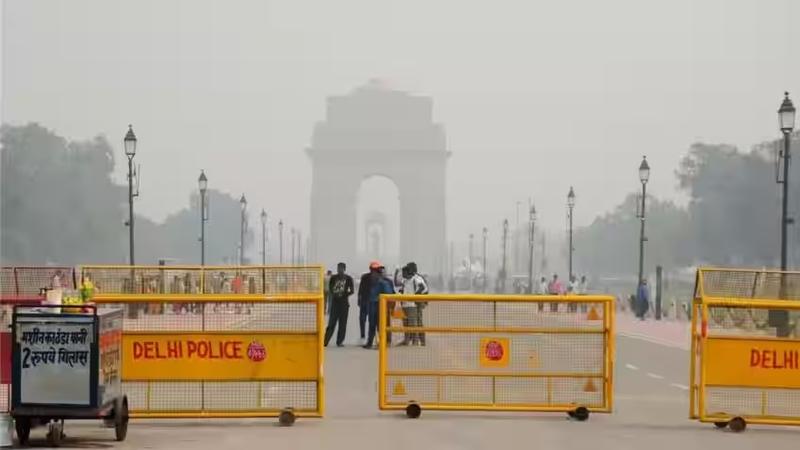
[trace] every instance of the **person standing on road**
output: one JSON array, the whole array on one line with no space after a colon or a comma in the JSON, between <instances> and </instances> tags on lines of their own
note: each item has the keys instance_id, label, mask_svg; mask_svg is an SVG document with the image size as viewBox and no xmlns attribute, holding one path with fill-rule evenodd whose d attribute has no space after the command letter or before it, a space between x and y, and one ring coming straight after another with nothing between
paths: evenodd
<instances>
[{"instance_id":1,"label":"person standing on road","mask_svg":"<svg viewBox=\"0 0 800 450\"><path fill-rule=\"evenodd\" d=\"M363 348L367 349L371 349L378 329L379 311L379 299L381 294L395 294L394 281L385 276L385 269L383 265L376 261L370 264L370 269L375 271L370 274L372 279L369 300L369 329L367 341ZM386 341L387 346L391 344L391 334L387 332ZM393 304L387 304L387 313L390 314Z\"/></svg>"},{"instance_id":2,"label":"person standing on road","mask_svg":"<svg viewBox=\"0 0 800 450\"><path fill-rule=\"evenodd\" d=\"M330 280L332 276L332 271L328 270L325 275L324 282L324 313L329 315L330 311L330 302L331 298L330 285Z\"/></svg>"},{"instance_id":3,"label":"person standing on road","mask_svg":"<svg viewBox=\"0 0 800 450\"><path fill-rule=\"evenodd\" d=\"M369 311L369 301L372 288L372 284L374 280L373 272L377 270L377 265L375 269L373 269L373 265L380 264L376 262L372 262L369 267L369 271L363 274L360 279L357 297L358 298L359 314L359 322L361 345L366 344L366 328Z\"/></svg>"},{"instance_id":4,"label":"person standing on road","mask_svg":"<svg viewBox=\"0 0 800 450\"><path fill-rule=\"evenodd\" d=\"M427 283L424 278L418 272L417 265L413 262L409 262L403 269L403 293L413 295L424 295L428 294L429 290ZM428 302L413 301L409 302L402 302L402 308L406 317L405 325L409 327L423 327L422 314L423 310ZM399 345L416 345L425 346L425 334L421 332L413 332L407 333L404 341Z\"/></svg>"},{"instance_id":5,"label":"person standing on road","mask_svg":"<svg viewBox=\"0 0 800 450\"><path fill-rule=\"evenodd\" d=\"M644 320L649 308L649 289L647 285L647 280L643 279L640 284L638 289L637 296L637 300L638 306L637 311L637 315L639 319Z\"/></svg>"},{"instance_id":6,"label":"person standing on road","mask_svg":"<svg viewBox=\"0 0 800 450\"><path fill-rule=\"evenodd\" d=\"M554 274L552 279L548 286L548 293L551 295L562 295L564 292L563 286L558 278L558 274ZM551 312L558 312L558 303L552 302L550 305Z\"/></svg>"},{"instance_id":7,"label":"person standing on road","mask_svg":"<svg viewBox=\"0 0 800 450\"><path fill-rule=\"evenodd\" d=\"M337 264L337 274L331 277L329 283L329 290L331 297L330 313L324 341L325 346L327 346L333 334L335 328L338 323L338 330L336 343L338 347L342 347L346 336L347 325L347 321L349 313L349 296L354 293L354 286L352 277L345 273L346 267L345 263L341 262Z\"/></svg>"}]
</instances>

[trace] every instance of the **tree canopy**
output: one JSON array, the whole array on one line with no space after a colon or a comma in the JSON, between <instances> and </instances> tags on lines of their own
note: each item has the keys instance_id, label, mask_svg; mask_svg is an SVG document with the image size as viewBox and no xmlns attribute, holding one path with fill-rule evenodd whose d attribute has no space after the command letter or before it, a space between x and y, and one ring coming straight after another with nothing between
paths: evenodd
<instances>
[{"instance_id":1,"label":"tree canopy","mask_svg":"<svg viewBox=\"0 0 800 450\"><path fill-rule=\"evenodd\" d=\"M106 138L99 136L86 141L70 141L37 124L33 123L22 126L3 125L0 130L0 254L3 264L45 264L126 263L128 258L127 203L127 186L116 185L112 178L115 160L113 150ZM189 206L169 216L161 225L137 214L135 218L135 230L137 263L154 264L161 258L170 258L182 263L198 263L200 251L198 240L200 229L199 197L196 192L189 197ZM235 256L240 227L240 206L237 198L215 190L208 191L212 214L207 226L206 245L207 264L222 263L224 258ZM246 244L252 241L252 233L247 232Z\"/></svg>"}]
</instances>

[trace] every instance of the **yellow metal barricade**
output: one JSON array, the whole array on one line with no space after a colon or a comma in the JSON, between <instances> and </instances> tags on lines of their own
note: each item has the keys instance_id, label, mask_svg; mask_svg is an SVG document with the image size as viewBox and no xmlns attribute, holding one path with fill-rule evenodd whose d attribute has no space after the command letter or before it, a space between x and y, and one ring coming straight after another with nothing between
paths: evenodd
<instances>
[{"instance_id":1,"label":"yellow metal barricade","mask_svg":"<svg viewBox=\"0 0 800 450\"><path fill-rule=\"evenodd\" d=\"M794 299L800 298L800 273L750 270L699 269L693 305L690 374L690 418L712 423L721 428L729 425L735 431L742 431L748 423L786 425L800 425L800 303Z\"/></svg>"},{"instance_id":2,"label":"yellow metal barricade","mask_svg":"<svg viewBox=\"0 0 800 450\"><path fill-rule=\"evenodd\" d=\"M81 280L90 278L96 289L105 298L122 297L134 294L147 294L150 299L189 297L201 294L207 299L229 299L233 293L238 298L262 299L266 295L296 295L303 296L320 294L322 290L321 266L111 266L81 266Z\"/></svg>"},{"instance_id":3,"label":"yellow metal barricade","mask_svg":"<svg viewBox=\"0 0 800 450\"><path fill-rule=\"evenodd\" d=\"M421 295L414 296L388 295L380 298L380 320L379 407L383 410L405 409L408 417L417 417L422 410L525 411L563 411L580 420L585 420L590 412L611 412L613 390L614 332L614 299L608 296Z\"/></svg>"},{"instance_id":4,"label":"yellow metal barricade","mask_svg":"<svg viewBox=\"0 0 800 450\"><path fill-rule=\"evenodd\" d=\"M83 267L82 275L91 277L96 287L93 299L96 303L114 304L125 308L122 341L122 372L123 388L129 397L131 417L146 418L232 417L280 417L282 423L292 423L295 417L322 417L324 410L323 346L323 315L322 268L299 267L294 274L291 267L271 268L225 268L147 267L134 268L137 274L183 274L201 280L210 273L267 273L267 279L276 279L274 270L290 279L306 280L294 288L297 292L282 294L222 291L179 293L125 293L109 287L119 287L130 267L122 273L113 268ZM311 274L317 279L311 284Z\"/></svg>"}]
</instances>

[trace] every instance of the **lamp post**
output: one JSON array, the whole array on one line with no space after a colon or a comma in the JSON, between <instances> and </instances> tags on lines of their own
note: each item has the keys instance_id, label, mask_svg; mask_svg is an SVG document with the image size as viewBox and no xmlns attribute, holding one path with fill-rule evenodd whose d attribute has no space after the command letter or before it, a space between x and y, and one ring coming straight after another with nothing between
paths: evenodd
<instances>
[{"instance_id":1,"label":"lamp post","mask_svg":"<svg viewBox=\"0 0 800 450\"><path fill-rule=\"evenodd\" d=\"M266 228L268 215L262 207L261 216L260 214L262 229L262 265L266 265L266 259L267 239L267 235Z\"/></svg>"},{"instance_id":2,"label":"lamp post","mask_svg":"<svg viewBox=\"0 0 800 450\"><path fill-rule=\"evenodd\" d=\"M519 255L519 240L520 214L519 209L521 205L521 201L516 201L516 220L513 238L514 252L514 268L515 274L519 273L520 266Z\"/></svg>"},{"instance_id":3,"label":"lamp post","mask_svg":"<svg viewBox=\"0 0 800 450\"><path fill-rule=\"evenodd\" d=\"M244 265L244 255L246 223L246 217L247 201L243 193L240 199L241 214L240 221L240 230L239 253L239 266Z\"/></svg>"},{"instance_id":4,"label":"lamp post","mask_svg":"<svg viewBox=\"0 0 800 450\"><path fill-rule=\"evenodd\" d=\"M468 260L468 266L469 286L471 292L473 288L473 276L472 272L473 252L473 246L474 234L470 233L469 236Z\"/></svg>"},{"instance_id":5,"label":"lamp post","mask_svg":"<svg viewBox=\"0 0 800 450\"><path fill-rule=\"evenodd\" d=\"M129 125L129 129L124 138L124 148L125 154L128 160L128 178L129 190L128 194L129 206L129 216L127 224L129 228L129 262L131 266L135 265L134 246L134 215L133 200L134 196L133 185L133 180L135 175L133 167L133 159L136 153L137 139L132 129L132 125Z\"/></svg>"},{"instance_id":6,"label":"lamp post","mask_svg":"<svg viewBox=\"0 0 800 450\"><path fill-rule=\"evenodd\" d=\"M291 230L291 265L295 265L295 258L296 238L296 231L294 227L292 227Z\"/></svg>"},{"instance_id":7,"label":"lamp post","mask_svg":"<svg viewBox=\"0 0 800 450\"><path fill-rule=\"evenodd\" d=\"M783 184L781 230L781 270L786 271L788 266L787 257L787 226L794 221L788 215L789 171L791 134L794 128L796 110L789 97L789 93L785 91L785 96L778 110L779 118L779 124L784 140L784 147L782 152L783 166L783 179L778 181ZM785 337L790 334L789 319L789 312L785 310L770 310L768 322L770 326L775 326L777 337ZM781 275L779 298L786 299L786 289L785 274Z\"/></svg>"},{"instance_id":8,"label":"lamp post","mask_svg":"<svg viewBox=\"0 0 800 450\"><path fill-rule=\"evenodd\" d=\"M483 227L482 232L482 236L483 240L482 245L482 259L483 273L482 290L485 294L488 281L488 277L487 254L487 247L488 229L485 227Z\"/></svg>"},{"instance_id":9,"label":"lamp post","mask_svg":"<svg viewBox=\"0 0 800 450\"><path fill-rule=\"evenodd\" d=\"M573 244L573 211L575 203L575 194L572 186L571 186L567 196L567 200L569 225L569 246L568 269L568 282L572 281L573 273L573 253L574 249Z\"/></svg>"},{"instance_id":10,"label":"lamp post","mask_svg":"<svg viewBox=\"0 0 800 450\"><path fill-rule=\"evenodd\" d=\"M527 294L533 294L533 264L535 241L535 231L536 211L535 207L532 203L529 210L529 250L528 273L528 285Z\"/></svg>"},{"instance_id":11,"label":"lamp post","mask_svg":"<svg viewBox=\"0 0 800 450\"><path fill-rule=\"evenodd\" d=\"M507 219L504 219L503 224L502 252L502 266L500 276L500 286L499 293L505 293L505 286L507 265L506 262L507 243L508 233L509 224Z\"/></svg>"},{"instance_id":12,"label":"lamp post","mask_svg":"<svg viewBox=\"0 0 800 450\"><path fill-rule=\"evenodd\" d=\"M279 264L283 264L284 259L283 256L283 232L284 224L282 220L282 218L279 222L278 226L279 230Z\"/></svg>"},{"instance_id":13,"label":"lamp post","mask_svg":"<svg viewBox=\"0 0 800 450\"><path fill-rule=\"evenodd\" d=\"M794 126L796 109L789 97L789 93L785 91L785 96L781 105L778 111L779 117L780 128L783 134L784 146L782 154L783 160L783 171L782 188L783 192L782 205L781 236L781 271L787 270L787 227L789 223L792 223L792 219L788 217L789 172L790 150L791 133L792 133Z\"/></svg>"},{"instance_id":14,"label":"lamp post","mask_svg":"<svg viewBox=\"0 0 800 450\"><path fill-rule=\"evenodd\" d=\"M208 220L206 208L207 178L203 170L201 170L201 173L198 179L198 185L200 196L200 208L201 230L200 238L201 252L201 266L205 266L205 222Z\"/></svg>"},{"instance_id":15,"label":"lamp post","mask_svg":"<svg viewBox=\"0 0 800 450\"><path fill-rule=\"evenodd\" d=\"M639 167L639 178L642 186L642 190L639 220L640 218L639 257L637 287L637 296L644 279L643 267L644 263L644 244L646 240L645 234L646 208L646 185L649 179L650 172L650 168L645 156L644 155L642 161Z\"/></svg>"}]
</instances>

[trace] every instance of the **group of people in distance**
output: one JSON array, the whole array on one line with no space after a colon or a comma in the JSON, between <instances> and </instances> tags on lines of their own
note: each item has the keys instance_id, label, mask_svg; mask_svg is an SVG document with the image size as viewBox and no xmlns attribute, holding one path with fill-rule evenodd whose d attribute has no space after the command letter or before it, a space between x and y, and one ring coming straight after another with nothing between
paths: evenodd
<instances>
[{"instance_id":1,"label":"group of people in distance","mask_svg":"<svg viewBox=\"0 0 800 450\"><path fill-rule=\"evenodd\" d=\"M395 270L394 279L387 276L385 268L379 261L372 261L369 265L369 271L361 276L358 291L359 321L361 344L365 349L372 349L378 327L379 313L379 298L381 294L392 294L397 293L413 295L423 295L429 292L428 283L418 271L416 263L410 262L401 269ZM329 343L338 326L336 341L337 346L342 347L346 338L347 324L349 313L349 297L355 292L354 279L345 273L346 265L341 261L337 266L337 274L329 274L329 279L326 284L326 307L329 311L329 318L324 341L326 347ZM423 311L427 302L413 301L401 301L397 312L402 318L404 327L421 327L423 323ZM425 334L417 332L408 332L398 345L425 345ZM396 305L390 303L387 308L387 323L389 323ZM386 345L391 345L391 334L388 333Z\"/></svg>"}]
</instances>

